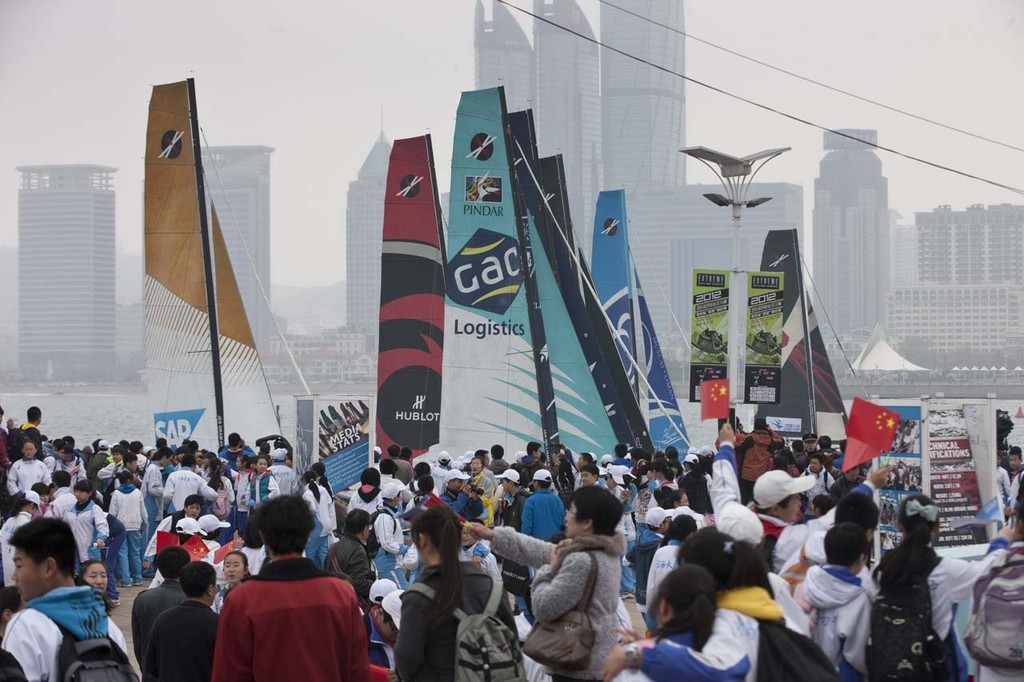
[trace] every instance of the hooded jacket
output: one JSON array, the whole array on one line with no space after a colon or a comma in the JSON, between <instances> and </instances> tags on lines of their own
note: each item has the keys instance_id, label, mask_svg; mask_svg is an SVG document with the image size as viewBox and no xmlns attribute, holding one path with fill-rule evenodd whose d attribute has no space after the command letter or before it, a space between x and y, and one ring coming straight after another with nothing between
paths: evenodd
<instances>
[{"instance_id":1,"label":"hooded jacket","mask_svg":"<svg viewBox=\"0 0 1024 682\"><path fill-rule=\"evenodd\" d=\"M130 482L119 486L111 495L110 513L125 525L127 531L138 531L149 521L143 498L143 493Z\"/></svg>"},{"instance_id":2,"label":"hooded jacket","mask_svg":"<svg viewBox=\"0 0 1024 682\"><path fill-rule=\"evenodd\" d=\"M659 548L663 538L648 527L644 526L634 546L626 555L627 560L631 562L634 568L636 576L636 602L641 612L646 612L649 592L647 588L649 580L649 576L654 557Z\"/></svg>"},{"instance_id":3,"label":"hooded jacket","mask_svg":"<svg viewBox=\"0 0 1024 682\"><path fill-rule=\"evenodd\" d=\"M350 512L357 509L361 509L372 515L382 503L380 496L381 489L379 486L363 485L358 488L355 495L350 496L348 511Z\"/></svg>"},{"instance_id":4,"label":"hooded jacket","mask_svg":"<svg viewBox=\"0 0 1024 682\"><path fill-rule=\"evenodd\" d=\"M79 561L83 562L89 559L88 553L96 539L106 540L110 533L106 512L93 501L89 500L84 506L76 503L65 513L64 520L71 528L76 540Z\"/></svg>"},{"instance_id":5,"label":"hooded jacket","mask_svg":"<svg viewBox=\"0 0 1024 682\"><path fill-rule=\"evenodd\" d=\"M801 587L806 601L817 610L817 623L813 639L834 664L844 682L861 682L866 676L865 650L870 630L871 596L859 577L852 574L848 568L831 565L811 566Z\"/></svg>"},{"instance_id":6,"label":"hooded jacket","mask_svg":"<svg viewBox=\"0 0 1024 682\"><path fill-rule=\"evenodd\" d=\"M772 459L772 452L779 447L771 432L766 430L754 430L736 448L737 459L742 457L742 465L740 473L740 478L747 481L753 482L764 473L771 469Z\"/></svg>"},{"instance_id":7,"label":"hooded jacket","mask_svg":"<svg viewBox=\"0 0 1024 682\"><path fill-rule=\"evenodd\" d=\"M59 681L58 652L63 640L63 635L57 624L63 627L79 640L102 637L109 637L123 652L127 651L125 639L121 631L113 621L108 619L100 592L90 587L60 587L29 601L26 609L15 614L8 625L0 646L15 656L22 667L28 680L44 680L55 682Z\"/></svg>"}]
</instances>

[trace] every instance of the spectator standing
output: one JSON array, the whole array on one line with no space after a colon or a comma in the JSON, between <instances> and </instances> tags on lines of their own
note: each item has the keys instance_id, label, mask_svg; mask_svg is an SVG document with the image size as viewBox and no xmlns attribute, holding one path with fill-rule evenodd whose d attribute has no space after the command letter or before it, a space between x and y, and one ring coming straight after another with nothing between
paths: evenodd
<instances>
[{"instance_id":1,"label":"spectator standing","mask_svg":"<svg viewBox=\"0 0 1024 682\"><path fill-rule=\"evenodd\" d=\"M147 524L148 518L142 491L132 483L133 475L130 471L123 471L118 474L119 485L114 491L111 498L110 514L123 524L126 530L126 539L118 555L117 576L124 586L138 586L142 584L142 530Z\"/></svg>"},{"instance_id":2,"label":"spectator standing","mask_svg":"<svg viewBox=\"0 0 1024 682\"><path fill-rule=\"evenodd\" d=\"M144 662L141 666L144 672L144 679L162 682L209 682L212 676L213 659L218 625L218 616L211 607L217 593L215 569L209 563L198 561L187 564L182 570L179 581L185 600L179 605L169 609L157 617L152 628Z\"/></svg>"},{"instance_id":3,"label":"spectator standing","mask_svg":"<svg viewBox=\"0 0 1024 682\"><path fill-rule=\"evenodd\" d=\"M179 581L182 570L191 562L188 552L180 547L163 548L156 557L156 567L164 581L157 587L144 591L137 596L133 604L131 620L134 652L137 660L145 663L148 644L155 622L161 614L181 604L186 598Z\"/></svg>"},{"instance_id":4,"label":"spectator standing","mask_svg":"<svg viewBox=\"0 0 1024 682\"><path fill-rule=\"evenodd\" d=\"M548 470L540 469L533 474L534 493L524 502L522 520L521 533L537 539L545 540L561 532L565 517L565 508L561 500L552 488L552 479L551 474Z\"/></svg>"}]
</instances>

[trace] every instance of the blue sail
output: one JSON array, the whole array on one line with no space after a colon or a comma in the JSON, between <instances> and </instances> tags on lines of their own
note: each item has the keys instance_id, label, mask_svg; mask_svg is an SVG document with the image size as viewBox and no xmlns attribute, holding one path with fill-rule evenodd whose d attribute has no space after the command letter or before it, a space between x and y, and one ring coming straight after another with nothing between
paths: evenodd
<instances>
[{"instance_id":1,"label":"blue sail","mask_svg":"<svg viewBox=\"0 0 1024 682\"><path fill-rule=\"evenodd\" d=\"M640 320L639 336L642 342L641 349L647 384L648 412L650 416L650 433L656 447L662 450L668 446L685 447L689 445L688 437L668 371L661 350L646 300L637 273L635 277L637 304Z\"/></svg>"},{"instance_id":2,"label":"blue sail","mask_svg":"<svg viewBox=\"0 0 1024 682\"><path fill-rule=\"evenodd\" d=\"M529 231L537 290L537 297L547 341L547 354L558 412L559 441L574 451L586 451L599 454L610 452L618 441L583 350L556 279L552 265L548 219L539 185L539 171L532 113L528 110L509 114L509 121L513 143L514 170L524 209L524 222Z\"/></svg>"},{"instance_id":3,"label":"blue sail","mask_svg":"<svg viewBox=\"0 0 1024 682\"><path fill-rule=\"evenodd\" d=\"M625 196L624 190L600 191L595 211L591 265L595 288L616 336L622 343L616 342L621 361L632 384L636 385L635 366L631 359L637 357L634 329L633 293L628 243L628 233Z\"/></svg>"},{"instance_id":4,"label":"blue sail","mask_svg":"<svg viewBox=\"0 0 1024 682\"><path fill-rule=\"evenodd\" d=\"M452 155L449 225L447 242L444 377L440 415L440 446L453 450L484 448L500 443L510 453L523 448L525 442L545 437L540 406L553 401L540 394L526 289L529 264L520 244L518 211L512 174L504 95L501 87L463 93L458 107Z\"/></svg>"}]
</instances>

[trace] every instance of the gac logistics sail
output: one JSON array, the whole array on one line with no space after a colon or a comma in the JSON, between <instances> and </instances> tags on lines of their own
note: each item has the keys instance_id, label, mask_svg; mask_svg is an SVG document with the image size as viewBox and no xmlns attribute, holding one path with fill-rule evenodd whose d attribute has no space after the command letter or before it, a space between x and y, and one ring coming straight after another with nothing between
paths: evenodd
<instances>
[{"instance_id":1,"label":"gac logistics sail","mask_svg":"<svg viewBox=\"0 0 1024 682\"><path fill-rule=\"evenodd\" d=\"M457 335L469 335L474 336L479 339L483 339L489 336L526 336L526 326L519 323L512 323L507 321L498 322L494 321L475 323L456 320L454 326L454 333Z\"/></svg>"}]
</instances>

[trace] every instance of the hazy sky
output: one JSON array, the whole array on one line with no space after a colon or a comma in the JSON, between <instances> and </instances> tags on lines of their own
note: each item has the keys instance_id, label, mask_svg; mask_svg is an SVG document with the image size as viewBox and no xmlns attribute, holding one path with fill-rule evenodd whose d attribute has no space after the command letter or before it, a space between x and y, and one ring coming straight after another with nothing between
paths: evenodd
<instances>
[{"instance_id":1,"label":"hazy sky","mask_svg":"<svg viewBox=\"0 0 1024 682\"><path fill-rule=\"evenodd\" d=\"M0 146L0 244L17 242L17 164L90 163L116 166L118 250L140 254L144 141L150 85L196 77L200 120L211 145L259 144L272 146L272 239L274 284L315 285L344 279L344 194L380 130L381 110L389 139L432 132L442 189L446 187L454 117L460 90L473 88L473 0L296 0L180 0L172 4L129 0L1 0L0 5L0 123L6 134ZM839 3L816 0L689 0L686 5L686 31L777 65L941 121L1024 147L1024 6L1017 0L867 0ZM958 135L836 95L690 41L687 48L687 74L831 127L879 128L879 143L1024 188L1024 154ZM793 151L768 166L759 179L803 183L808 227L822 133L689 84L687 91L687 141L742 155L768 147L793 146ZM1024 197L884 154L883 167L890 180L890 204L905 216L943 204L1024 202ZM591 0L580 0L596 31L600 6ZM710 180L702 166L689 164L690 181Z\"/></svg>"}]
</instances>

